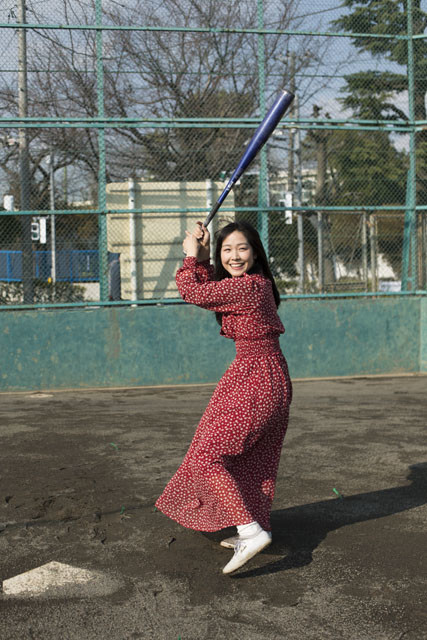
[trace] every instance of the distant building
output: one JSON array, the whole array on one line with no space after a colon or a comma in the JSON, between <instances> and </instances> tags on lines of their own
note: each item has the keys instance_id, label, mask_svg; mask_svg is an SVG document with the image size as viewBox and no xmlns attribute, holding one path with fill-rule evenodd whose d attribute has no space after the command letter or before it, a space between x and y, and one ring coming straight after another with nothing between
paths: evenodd
<instances>
[{"instance_id":1,"label":"distant building","mask_svg":"<svg viewBox=\"0 0 427 640\"><path fill-rule=\"evenodd\" d=\"M126 213L112 213L107 216L107 233L108 251L120 255L121 287L121 298L131 300L178 296L175 281L175 274L183 259L182 243L186 230L191 230L198 220L204 221L211 203L216 201L225 186L222 182L203 181L195 182L170 182L131 181L120 183L111 183L107 185L107 210L135 209L144 211L138 214ZM225 206L229 208L234 206L234 198L231 192ZM225 216L234 220L234 212L226 212ZM215 228L221 219L216 216L214 220Z\"/></svg>"},{"instance_id":2,"label":"distant building","mask_svg":"<svg viewBox=\"0 0 427 640\"><path fill-rule=\"evenodd\" d=\"M301 172L301 185L302 189L301 198L301 206L310 206L314 205L316 186L316 166L303 168ZM279 201L284 201L286 192L292 191L291 185L288 182L288 175L287 171L280 171L277 175L269 179L270 197L270 202L271 206L279 206ZM295 202L295 194L297 175L295 175L294 187L294 204Z\"/></svg>"}]
</instances>

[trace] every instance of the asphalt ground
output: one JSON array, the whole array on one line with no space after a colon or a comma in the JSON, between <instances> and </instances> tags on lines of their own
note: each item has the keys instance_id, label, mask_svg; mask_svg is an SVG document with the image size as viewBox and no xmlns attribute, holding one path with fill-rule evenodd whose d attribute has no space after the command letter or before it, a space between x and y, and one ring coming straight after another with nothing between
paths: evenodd
<instances>
[{"instance_id":1,"label":"asphalt ground","mask_svg":"<svg viewBox=\"0 0 427 640\"><path fill-rule=\"evenodd\" d=\"M296 382L288 434L285 439L272 514L273 544L233 575L225 576L220 572L232 553L217 544L233 530L206 535L185 529L154 509L154 502L182 460L196 426L214 388L207 386L6 394L0 396L0 557L1 581L53 561L96 572L98 578L89 584L51 588L39 595L0 595L0 639L5 640L90 640L94 639L207 640L419 640L427 638L427 376Z\"/></svg>"}]
</instances>

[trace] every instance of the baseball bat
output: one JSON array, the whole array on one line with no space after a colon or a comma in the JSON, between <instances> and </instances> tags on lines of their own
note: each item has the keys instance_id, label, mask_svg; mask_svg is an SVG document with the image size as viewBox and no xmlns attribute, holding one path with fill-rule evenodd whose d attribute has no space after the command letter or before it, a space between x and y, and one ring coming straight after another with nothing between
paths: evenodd
<instances>
[{"instance_id":1,"label":"baseball bat","mask_svg":"<svg viewBox=\"0 0 427 640\"><path fill-rule=\"evenodd\" d=\"M290 92L286 90L282 90L268 112L255 132L248 145L237 167L217 201L212 207L203 225L207 227L235 184L254 159L257 154L274 130L294 99L294 95Z\"/></svg>"}]
</instances>

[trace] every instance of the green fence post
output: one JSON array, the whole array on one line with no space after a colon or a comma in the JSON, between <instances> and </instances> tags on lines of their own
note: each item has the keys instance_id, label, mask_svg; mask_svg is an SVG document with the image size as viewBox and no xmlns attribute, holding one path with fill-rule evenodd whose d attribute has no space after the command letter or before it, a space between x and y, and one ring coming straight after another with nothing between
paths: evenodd
<instances>
[{"instance_id":1,"label":"green fence post","mask_svg":"<svg viewBox=\"0 0 427 640\"><path fill-rule=\"evenodd\" d=\"M268 258L269 254L269 227L268 213L266 210L269 204L268 171L267 144L260 150L260 162L258 192L258 211L257 224L260 237ZM265 42L263 33L258 33L258 71L260 104L260 115L263 119L266 115L265 94ZM258 27L261 31L264 27L264 13L263 0L258 0Z\"/></svg>"},{"instance_id":2,"label":"green fence post","mask_svg":"<svg viewBox=\"0 0 427 640\"><path fill-rule=\"evenodd\" d=\"M406 195L406 209L404 219L403 244L402 251L402 264L401 287L402 292L408 290L408 281L413 282L412 277L409 276L409 268L411 245L411 240L413 232L412 227L413 225L411 203L411 185L412 179L411 172L411 168L407 172Z\"/></svg>"},{"instance_id":3,"label":"green fence post","mask_svg":"<svg viewBox=\"0 0 427 640\"><path fill-rule=\"evenodd\" d=\"M99 268L100 300L104 301L108 300L108 257L107 234L106 207L106 171L105 148L105 129L101 126L98 130L98 151L99 155L98 166L98 210L103 211L98 216L98 235L99 257ZM96 62L97 96L98 116L100 120L104 118L104 81L103 58L103 40L102 29L98 28L96 32ZM101 28L102 22L102 0L96 0L95 4L96 14L96 26Z\"/></svg>"},{"instance_id":4,"label":"green fence post","mask_svg":"<svg viewBox=\"0 0 427 640\"><path fill-rule=\"evenodd\" d=\"M416 192L416 143L415 120L415 109L414 100L415 90L414 67L413 32L413 20L412 5L414 0L407 0L407 41L408 63L408 98L409 114L410 136L409 159L409 166L407 190L407 209L405 215L409 217L410 223L411 253L411 291L416 291L418 282L417 271L417 247Z\"/></svg>"}]
</instances>

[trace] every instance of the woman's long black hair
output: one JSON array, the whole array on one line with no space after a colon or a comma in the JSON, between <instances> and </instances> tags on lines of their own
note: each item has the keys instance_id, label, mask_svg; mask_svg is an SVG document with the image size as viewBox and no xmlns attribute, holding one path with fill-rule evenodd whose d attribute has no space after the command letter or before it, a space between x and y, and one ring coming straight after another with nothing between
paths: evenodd
<instances>
[{"instance_id":1,"label":"woman's long black hair","mask_svg":"<svg viewBox=\"0 0 427 640\"><path fill-rule=\"evenodd\" d=\"M221 256L222 245L225 239L234 231L238 231L242 233L252 248L255 257L253 267L246 273L251 274L255 273L260 274L271 280L276 307L280 306L280 295L271 272L266 254L259 235L256 229L249 223L244 220L239 222L232 222L220 229L216 236L216 246L214 260L214 276L216 281L232 277L222 265ZM216 312L217 321L221 326L222 320L222 313Z\"/></svg>"}]
</instances>

